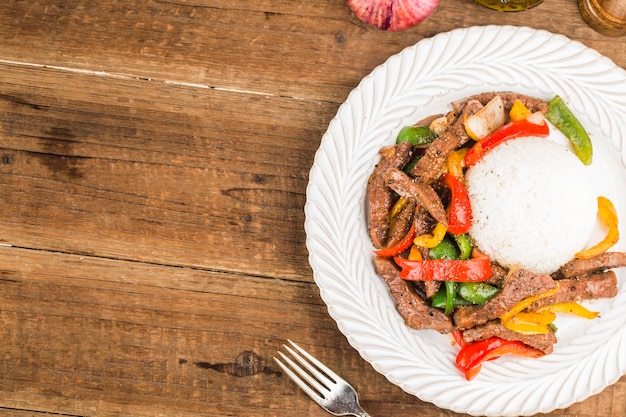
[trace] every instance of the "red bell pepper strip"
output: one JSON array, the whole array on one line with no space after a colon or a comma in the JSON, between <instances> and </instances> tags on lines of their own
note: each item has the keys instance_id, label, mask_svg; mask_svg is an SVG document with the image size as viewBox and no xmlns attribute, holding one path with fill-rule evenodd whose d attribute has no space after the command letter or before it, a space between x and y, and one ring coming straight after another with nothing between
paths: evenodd
<instances>
[{"instance_id":1,"label":"red bell pepper strip","mask_svg":"<svg viewBox=\"0 0 626 417\"><path fill-rule=\"evenodd\" d=\"M411 247L416 236L416 231L414 222L413 221L409 230L403 239L394 245L389 247L383 248L379 250L375 251L375 254L382 257L392 257L397 255L405 251Z\"/></svg>"},{"instance_id":2,"label":"red bell pepper strip","mask_svg":"<svg viewBox=\"0 0 626 417\"><path fill-rule=\"evenodd\" d=\"M454 340L456 343L460 348L464 348L467 344L463 338L462 333L459 329L452 331L451 334L453 336Z\"/></svg>"},{"instance_id":3,"label":"red bell pepper strip","mask_svg":"<svg viewBox=\"0 0 626 417\"><path fill-rule=\"evenodd\" d=\"M399 257L394 257L395 263L403 269L400 272L400 277L406 280L417 281L432 281L477 282L485 281L492 276L492 269L489 256L482 255L466 260L446 260L432 259L421 261L412 261Z\"/></svg>"},{"instance_id":4,"label":"red bell pepper strip","mask_svg":"<svg viewBox=\"0 0 626 417\"><path fill-rule=\"evenodd\" d=\"M464 162L467 167L471 167L488 151L508 140L525 136L530 136L545 137L549 135L549 125L544 120L540 123L535 123L526 119L522 120L514 121L502 126L492 133L478 142L467 151Z\"/></svg>"},{"instance_id":5,"label":"red bell pepper strip","mask_svg":"<svg viewBox=\"0 0 626 417\"><path fill-rule=\"evenodd\" d=\"M452 192L451 200L449 208L448 231L456 235L460 235L468 232L472 223L472 211L469 196L466 188L460 180L451 174L445 173L442 176L443 182Z\"/></svg>"},{"instance_id":6,"label":"red bell pepper strip","mask_svg":"<svg viewBox=\"0 0 626 417\"><path fill-rule=\"evenodd\" d=\"M495 337L465 345L458 353L456 359L456 366L465 376L468 381L476 376L480 370L482 363L499 357L508 354L532 358L537 358L542 356L546 353L538 349L529 346L520 341L510 341Z\"/></svg>"}]
</instances>

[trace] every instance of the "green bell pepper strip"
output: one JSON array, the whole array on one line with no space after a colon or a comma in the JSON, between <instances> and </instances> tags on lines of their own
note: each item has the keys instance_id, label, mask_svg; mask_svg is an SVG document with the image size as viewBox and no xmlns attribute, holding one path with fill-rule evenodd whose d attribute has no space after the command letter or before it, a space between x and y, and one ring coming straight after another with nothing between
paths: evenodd
<instances>
[{"instance_id":1,"label":"green bell pepper strip","mask_svg":"<svg viewBox=\"0 0 626 417\"><path fill-rule=\"evenodd\" d=\"M429 250L429 257L432 259L438 259L453 260L458 259L459 251L452 240L446 235L443 240L436 246ZM457 284L452 281L444 281L445 289L445 299L444 314L449 315L453 310L455 306L455 300L457 292Z\"/></svg>"},{"instance_id":2,"label":"green bell pepper strip","mask_svg":"<svg viewBox=\"0 0 626 417\"><path fill-rule=\"evenodd\" d=\"M472 251L472 244L470 239L467 234L462 234L458 235L454 235L455 241L459 249L459 254L458 259L463 260L469 259Z\"/></svg>"},{"instance_id":3,"label":"green bell pepper strip","mask_svg":"<svg viewBox=\"0 0 626 417\"><path fill-rule=\"evenodd\" d=\"M447 292L445 286L443 286L431 297L430 302L431 306L437 308L445 310L448 299L447 296ZM454 308L464 306L468 306L472 305L472 303L460 297L457 291L456 295L453 299L453 304Z\"/></svg>"},{"instance_id":4,"label":"green bell pepper strip","mask_svg":"<svg viewBox=\"0 0 626 417\"><path fill-rule=\"evenodd\" d=\"M473 304L483 304L497 294L499 290L498 288L482 282L464 282L459 284L458 291L458 295L465 300L469 301Z\"/></svg>"},{"instance_id":5,"label":"green bell pepper strip","mask_svg":"<svg viewBox=\"0 0 626 417\"><path fill-rule=\"evenodd\" d=\"M445 281L446 298L446 302L444 312L447 315L451 314L454 309L458 285L455 281Z\"/></svg>"},{"instance_id":6,"label":"green bell pepper strip","mask_svg":"<svg viewBox=\"0 0 626 417\"><path fill-rule=\"evenodd\" d=\"M429 249L429 259L440 259L453 260L459 258L459 251L456 246L448 236L447 234L442 241L434 247Z\"/></svg>"},{"instance_id":7,"label":"green bell pepper strip","mask_svg":"<svg viewBox=\"0 0 626 417\"><path fill-rule=\"evenodd\" d=\"M396 140L396 144L404 142L408 142L412 145L418 147L422 147L427 145L435 139L438 135L434 132L427 126L406 126L401 129L397 136Z\"/></svg>"},{"instance_id":8,"label":"green bell pepper strip","mask_svg":"<svg viewBox=\"0 0 626 417\"><path fill-rule=\"evenodd\" d=\"M556 95L548 104L548 109L545 115L546 119L552 123L556 127L568 138L575 154L581 161L585 165L589 165L592 163L593 149L591 140L583 126L563 101L560 96Z\"/></svg>"}]
</instances>

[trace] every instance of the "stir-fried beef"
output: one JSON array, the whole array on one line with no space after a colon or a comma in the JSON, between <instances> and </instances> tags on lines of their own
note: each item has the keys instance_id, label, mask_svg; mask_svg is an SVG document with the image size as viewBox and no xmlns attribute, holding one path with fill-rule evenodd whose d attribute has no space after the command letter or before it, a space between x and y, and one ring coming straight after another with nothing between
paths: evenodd
<instances>
[{"instance_id":1,"label":"stir-fried beef","mask_svg":"<svg viewBox=\"0 0 626 417\"><path fill-rule=\"evenodd\" d=\"M607 252L589 259L575 259L567 263L560 269L559 274L564 278L571 278L589 273L606 270L608 269L626 266L626 253L618 252Z\"/></svg>"},{"instance_id":2,"label":"stir-fried beef","mask_svg":"<svg viewBox=\"0 0 626 417\"><path fill-rule=\"evenodd\" d=\"M442 114L434 114L429 116L428 116L415 123L414 122L414 126L428 126L435 120L443 116Z\"/></svg>"},{"instance_id":3,"label":"stir-fried beef","mask_svg":"<svg viewBox=\"0 0 626 417\"><path fill-rule=\"evenodd\" d=\"M433 329L443 333L448 333L454 330L451 320L442 311L427 305L413 287L411 282L403 280L399 275L399 271L394 262L388 258L377 257L375 261L377 272L381 275L388 286L391 295L394 300L398 311L405 320L408 327L416 329Z\"/></svg>"},{"instance_id":4,"label":"stir-fried beef","mask_svg":"<svg viewBox=\"0 0 626 417\"><path fill-rule=\"evenodd\" d=\"M386 246L390 247L396 244L402 240L406 235L413 222L413 219L416 205L415 202L408 202L403 208L398 215L394 223L389 232L389 238Z\"/></svg>"},{"instance_id":5,"label":"stir-fried beef","mask_svg":"<svg viewBox=\"0 0 626 417\"><path fill-rule=\"evenodd\" d=\"M424 155L411 170L411 176L418 178L427 183L433 180L437 177L445 163L450 153L460 146L467 142L469 138L464 126L464 118L478 111L482 106L478 101L472 101L457 113L460 115L448 128L444 133L439 136L427 147Z\"/></svg>"},{"instance_id":6,"label":"stir-fried beef","mask_svg":"<svg viewBox=\"0 0 626 417\"><path fill-rule=\"evenodd\" d=\"M516 269L508 274L503 287L493 298L482 305L477 306L459 307L455 312L453 318L455 325L460 329L467 329L494 319L498 318L516 304L528 297L542 293L556 287L556 283L549 275L543 274L535 274L529 271L522 269Z\"/></svg>"},{"instance_id":7,"label":"stir-fried beef","mask_svg":"<svg viewBox=\"0 0 626 417\"><path fill-rule=\"evenodd\" d=\"M469 141L469 136L465 128L465 119L471 116L480 110L485 105L477 100L468 100L466 104L460 111L460 117L453 123L449 126L448 131L457 136L460 140L460 145L462 145Z\"/></svg>"},{"instance_id":8,"label":"stir-fried beef","mask_svg":"<svg viewBox=\"0 0 626 417\"><path fill-rule=\"evenodd\" d=\"M536 310L544 306L566 302L579 302L585 300L604 298L611 298L616 296L618 292L617 281L616 275L614 271L605 271L607 272L586 275L574 278L558 280L559 288L556 294L537 301L527 308L530 310Z\"/></svg>"},{"instance_id":9,"label":"stir-fried beef","mask_svg":"<svg viewBox=\"0 0 626 417\"><path fill-rule=\"evenodd\" d=\"M411 144L404 142L394 146L385 147L380 150L381 159L373 171L368 180L367 188L369 201L369 217L370 237L374 246L379 249L386 244L388 236L388 215L393 203L393 192L387 187L384 175L388 168L401 168L409 161L411 154Z\"/></svg>"},{"instance_id":10,"label":"stir-fried beef","mask_svg":"<svg viewBox=\"0 0 626 417\"><path fill-rule=\"evenodd\" d=\"M429 233L431 232L434 226L434 221L426 209L419 207L414 217L415 228L417 236ZM422 290L424 291L426 298L431 298L438 290L441 284L439 281L423 281L421 282L415 282L414 285L419 285ZM429 259L429 248L419 248L422 258L425 260Z\"/></svg>"},{"instance_id":11,"label":"stir-fried beef","mask_svg":"<svg viewBox=\"0 0 626 417\"><path fill-rule=\"evenodd\" d=\"M389 187L401 196L420 205L426 209L430 214L434 218L439 222L447 226L447 221L445 209L438 195L431 186L417 179L413 179L401 170L394 168L389 168L385 174L385 178Z\"/></svg>"},{"instance_id":12,"label":"stir-fried beef","mask_svg":"<svg viewBox=\"0 0 626 417\"><path fill-rule=\"evenodd\" d=\"M611 268L626 267L626 253L613 252L600 255L592 259L571 261L554 274L536 274L520 268L507 269L492 261L492 276L485 282L500 288L499 293L482 305L458 307L451 317L430 305L429 301L441 287L441 281L410 281L400 278L400 269L391 258L375 257L375 268L387 286L398 311L408 327L415 329L431 329L444 333L461 329L464 342L470 343L496 336L506 340L520 341L547 354L551 353L557 338L553 331L543 334L526 335L506 328L499 319L520 301L559 287L555 294L534 303L526 309L533 312L544 306L565 302L577 302L589 299L616 297L618 292L617 277ZM509 112L517 98L532 112L547 112L548 104L544 100L509 92L487 92L452 103L452 109L445 116L433 115L415 124L435 126L439 136L429 144L414 146L406 142L380 149L380 161L371 174L368 183L370 226L370 236L375 248L390 247L401 241L413 224L417 236L432 233L437 221L447 226L448 222L445 208L450 204L452 197L450 189L437 180L450 154L471 140L464 127L465 120L482 108L497 95L502 99L505 111ZM391 223L388 216L396 198L395 193L409 201ZM402 170L413 157L417 162L409 175ZM429 261L429 248L419 247L424 261Z\"/></svg>"},{"instance_id":13,"label":"stir-fried beef","mask_svg":"<svg viewBox=\"0 0 626 417\"><path fill-rule=\"evenodd\" d=\"M416 211L414 218L415 228L416 234L419 236L428 233L432 230L435 225L435 221L429 213L428 210L423 207L419 206Z\"/></svg>"},{"instance_id":14,"label":"stir-fried beef","mask_svg":"<svg viewBox=\"0 0 626 417\"><path fill-rule=\"evenodd\" d=\"M452 104L453 109L459 111L471 100L476 100L485 105L498 94L501 97L506 111L509 111L512 107L515 100L518 99L529 109L533 112L539 111L543 113L547 111L548 106L546 101L525 95L511 92L486 92L484 93L478 94L453 103Z\"/></svg>"},{"instance_id":15,"label":"stir-fried beef","mask_svg":"<svg viewBox=\"0 0 626 417\"><path fill-rule=\"evenodd\" d=\"M553 346L557 341L556 335L552 332L544 334L538 334L526 335L510 330L503 326L499 320L492 320L484 324L462 331L463 340L467 343L483 340L493 337L499 337L506 340L520 341L530 346L543 351L544 353L549 354L553 351Z\"/></svg>"},{"instance_id":16,"label":"stir-fried beef","mask_svg":"<svg viewBox=\"0 0 626 417\"><path fill-rule=\"evenodd\" d=\"M489 279L485 281L488 284L501 288L508 273L508 270L495 262L491 262L492 271L492 275Z\"/></svg>"}]
</instances>

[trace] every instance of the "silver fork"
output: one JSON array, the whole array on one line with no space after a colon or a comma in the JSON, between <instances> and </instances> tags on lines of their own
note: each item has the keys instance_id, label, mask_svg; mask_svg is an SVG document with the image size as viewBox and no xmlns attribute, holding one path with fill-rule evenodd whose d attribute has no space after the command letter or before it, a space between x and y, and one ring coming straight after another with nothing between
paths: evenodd
<instances>
[{"instance_id":1,"label":"silver fork","mask_svg":"<svg viewBox=\"0 0 626 417\"><path fill-rule=\"evenodd\" d=\"M350 415L360 417L371 417L360 407L355 389L343 379L292 341L287 342L292 346L283 345L284 349L299 363L297 363L281 352L276 352L285 363L274 356L274 359L284 372L313 400L328 412L336 416Z\"/></svg>"}]
</instances>

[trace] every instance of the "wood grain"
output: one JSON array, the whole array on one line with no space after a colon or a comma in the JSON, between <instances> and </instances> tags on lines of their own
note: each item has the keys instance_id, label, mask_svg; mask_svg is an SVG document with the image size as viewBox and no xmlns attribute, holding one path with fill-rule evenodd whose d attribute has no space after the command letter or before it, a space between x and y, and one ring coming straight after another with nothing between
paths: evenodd
<instances>
[{"instance_id":1,"label":"wood grain","mask_svg":"<svg viewBox=\"0 0 626 417\"><path fill-rule=\"evenodd\" d=\"M420 25L400 33L383 33L360 22L341 0L178 0L174 1L8 0L0 3L0 349L0 417L79 416L327 416L280 371L271 358L289 337L340 373L357 387L362 404L374 416L458 416L407 394L376 372L348 343L326 311L308 264L303 223L308 174L322 135L342 102L363 77L393 54L424 38L460 27L494 24L526 25L563 34L599 51L626 68L626 41L597 34L583 23L574 0L549 0L528 12L507 14L493 12L466 0L442 0L435 12ZM580 403L548 415L570 417L626 417L626 376L622 380Z\"/></svg>"}]
</instances>

